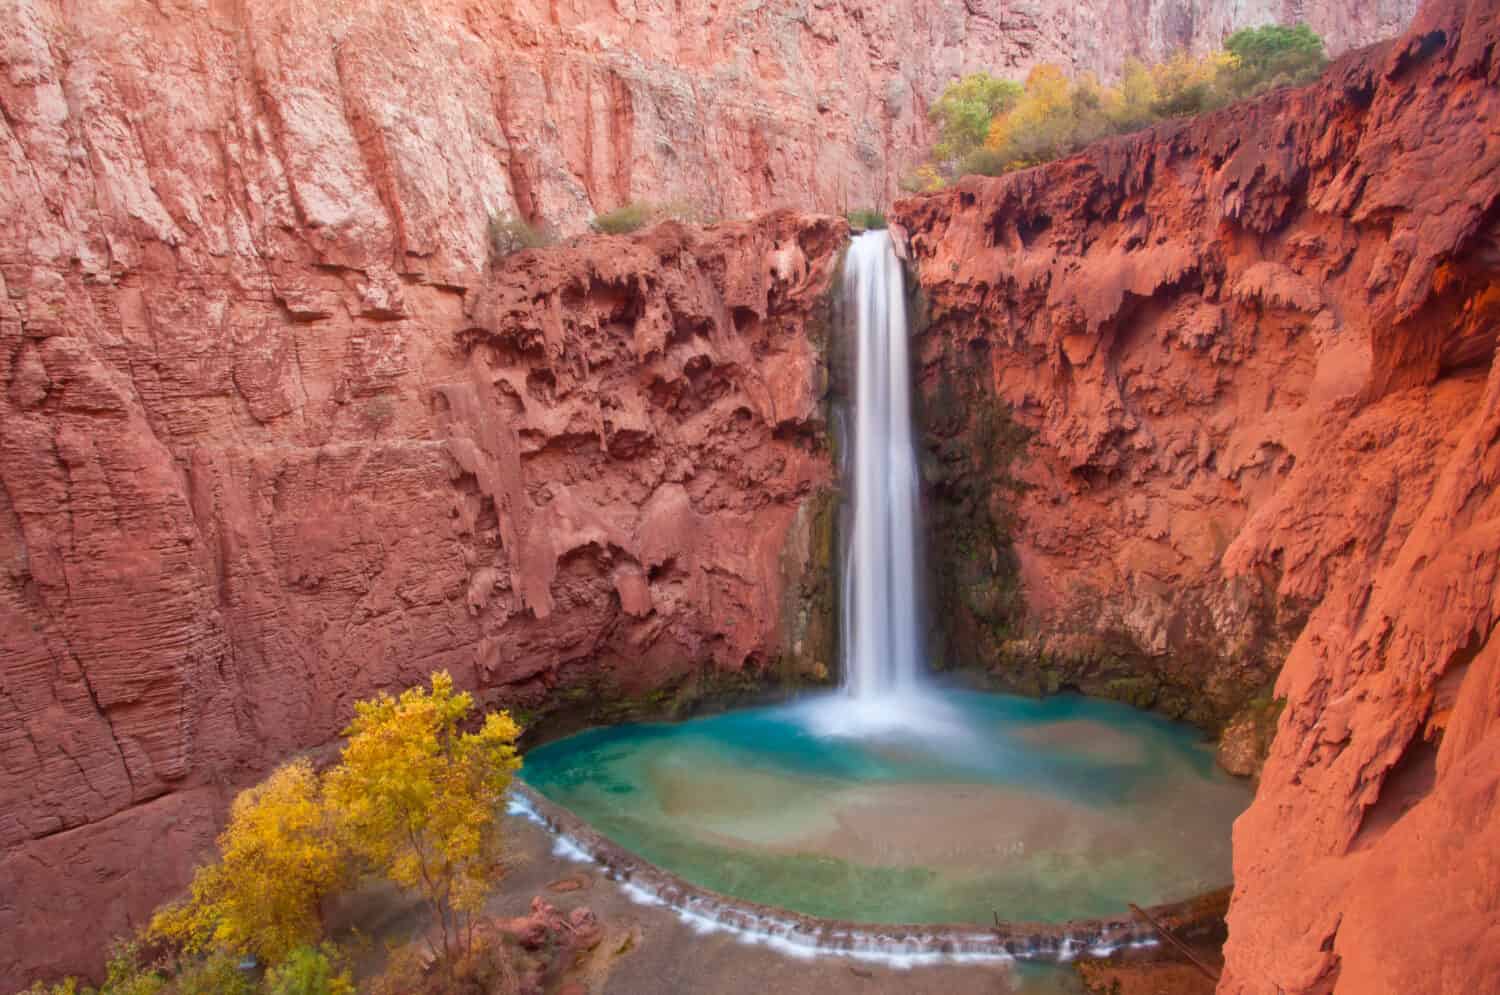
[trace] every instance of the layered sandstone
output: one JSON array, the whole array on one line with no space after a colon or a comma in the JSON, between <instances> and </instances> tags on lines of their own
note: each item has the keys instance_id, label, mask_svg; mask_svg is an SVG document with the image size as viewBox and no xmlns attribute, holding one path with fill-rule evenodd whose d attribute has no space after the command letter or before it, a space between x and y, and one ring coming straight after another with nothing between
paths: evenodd
<instances>
[{"instance_id":1,"label":"layered sandstone","mask_svg":"<svg viewBox=\"0 0 1500 995\"><path fill-rule=\"evenodd\" d=\"M1254 804L1235 827L1235 877L1223 993L1491 992L1500 976L1500 698L1500 652L1492 638L1500 565L1500 377L1493 360L1500 327L1500 172L1499 3L1432 2L1401 40L1340 62L1319 85L1093 147L1070 159L899 205L930 312L922 374L930 398L949 388L977 404L943 422L928 463L937 501L966 501L1012 544L1014 599L965 604L973 630L991 626L998 669L1049 667L1062 682L1112 681L1120 658L1152 671L1158 685L1229 707L1275 675L1275 735ZM966 466L947 440L972 441L988 419L1004 428L1000 465Z\"/></svg>"},{"instance_id":2,"label":"layered sandstone","mask_svg":"<svg viewBox=\"0 0 1500 995\"><path fill-rule=\"evenodd\" d=\"M106 936L138 923L204 851L227 793L278 758L335 734L354 699L448 666L468 684L521 703L641 693L702 667L763 672L789 655L815 667L827 644L806 604L828 605L822 574L802 575L822 555L818 329L841 226L795 217L579 245L489 268L488 220L510 212L578 231L591 214L629 199L680 200L726 216L780 201L833 208L882 200L926 134L926 105L950 77L976 67L1018 72L1040 59L1110 73L1124 56L1211 44L1231 26L1302 13L1339 49L1381 34L1406 17L1411 3L1239 4L1233 13L1146 0L1020 5L837 3L251 2L0 0L0 849L0 988L31 971L91 967Z\"/></svg>"},{"instance_id":3,"label":"layered sandstone","mask_svg":"<svg viewBox=\"0 0 1500 995\"><path fill-rule=\"evenodd\" d=\"M44 183L106 188L107 205L167 244L192 243L216 254L243 251L249 235L234 226L233 215L252 213L307 232L341 264L384 258L395 268L449 276L481 261L486 218L508 212L575 233L594 215L634 200L678 203L714 218L784 206L831 211L885 203L931 139L926 110L953 77L981 69L1017 77L1041 60L1111 76L1130 55L1157 60L1179 46L1210 48L1236 27L1305 17L1338 53L1389 35L1409 19L1416 0L1261 0L1234 4L1148 0L981 4L950 0L772 0L768 2L551 0L284 0L250 3L6 0L0 4L0 63L5 67L7 125ZM239 204L209 198L211 179L236 172L252 199ZM84 263L112 250L94 243Z\"/></svg>"},{"instance_id":4,"label":"layered sandstone","mask_svg":"<svg viewBox=\"0 0 1500 995\"><path fill-rule=\"evenodd\" d=\"M235 173L197 195L221 203L251 239L242 255L159 242L92 202L83 218L50 214L44 195L8 206L27 215L0 247L0 384L0 629L4 634L0 785L0 989L20 988L30 973L93 968L107 937L139 924L203 856L228 792L293 752L334 738L358 698L415 683L441 667L489 701L536 710L571 697L626 699L706 674L772 675L798 667L825 674L830 650L805 615L782 610L828 582L812 525L831 472L823 435L821 349L830 283L845 233L843 222L788 214L701 230L668 224L636 238L605 238L504 258L465 287L375 265L336 265L233 209L252 200ZM60 229L74 219L131 266L42 265L34 255L49 244L81 254L86 243Z\"/></svg>"}]
</instances>

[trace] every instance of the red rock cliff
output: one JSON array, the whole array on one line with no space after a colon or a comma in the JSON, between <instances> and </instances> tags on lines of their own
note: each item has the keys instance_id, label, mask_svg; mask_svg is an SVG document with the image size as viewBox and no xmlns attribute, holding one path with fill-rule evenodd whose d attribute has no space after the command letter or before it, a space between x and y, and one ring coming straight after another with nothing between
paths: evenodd
<instances>
[{"instance_id":1,"label":"red rock cliff","mask_svg":"<svg viewBox=\"0 0 1500 995\"><path fill-rule=\"evenodd\" d=\"M1273 694L1284 701L1254 804L1238 823L1224 993L1496 992L1500 964L1500 641L1493 640L1500 566L1500 368L1493 363L1500 323L1500 62L1500 2L1431 2L1402 39L1339 62L1320 85L1105 144L1065 161L899 205L930 309L923 376L931 395L965 366L981 370L976 395L1032 434L1011 433L1007 468L981 497L1009 529L1024 609L1013 639L1045 655L1122 639L1166 676L1212 696L1235 682L1278 674ZM1207 646L1223 657L1205 672L1192 651Z\"/></svg>"},{"instance_id":2,"label":"red rock cliff","mask_svg":"<svg viewBox=\"0 0 1500 995\"><path fill-rule=\"evenodd\" d=\"M377 265L328 263L318 235L252 223L242 175L222 173L194 194L229 211L244 244L167 243L91 202L84 217L56 214L26 170L10 175L9 225L0 248L0 641L4 647L0 704L0 990L20 988L30 974L94 967L104 938L138 924L203 855L228 791L291 753L334 737L358 698L418 682L440 666L493 701L543 707L572 689L619 700L693 676L829 663L802 603L826 573L812 527L831 468L822 436L820 341L844 223L788 214L701 231L668 224L636 239L594 237L574 246L508 257L468 288ZM62 224L79 223L113 261L102 270ZM50 250L79 253L69 264L38 259Z\"/></svg>"},{"instance_id":3,"label":"red rock cliff","mask_svg":"<svg viewBox=\"0 0 1500 995\"><path fill-rule=\"evenodd\" d=\"M233 219L246 214L317 232L322 245L346 262L383 255L398 268L449 275L480 263L488 215L508 211L578 232L592 215L636 199L683 202L718 217L781 206L830 211L885 203L930 137L926 109L957 74L983 69L1019 76L1039 60L1112 75L1129 54L1158 59L1178 46L1212 47L1233 27L1306 17L1337 52L1393 34L1410 16L1416 0L1261 0L1187 5L1177 0L1086 0L1076 3L975 4L948 0L771 0L767 2L552 0L262 0L258 2L5 0L0 5L0 52L11 155L28 159L41 182L81 191L100 187L100 205L172 245L212 232L201 251L234 252L247 241ZM238 203L207 196L225 171L247 192ZM111 251L95 239L83 262Z\"/></svg>"},{"instance_id":4,"label":"red rock cliff","mask_svg":"<svg viewBox=\"0 0 1500 995\"><path fill-rule=\"evenodd\" d=\"M789 575L817 552L809 497L826 479L817 444L815 326L839 228L792 217L526 257L485 276L488 218L512 210L577 230L591 213L630 198L695 200L731 214L780 200L829 207L878 200L891 191L903 156L925 141L925 103L957 72L1054 60L1109 73L1124 55L1210 43L1231 26L1302 12L1339 48L1379 35L1408 16L1410 2L1240 5L1192 15L1158 0L1008 6L1000 15L959 3L772 3L154 2L0 0L0 749L0 988L27 970L86 967L103 937L140 919L201 854L226 791L277 758L333 734L353 699L448 665L473 685L535 695L609 671L631 692L697 663L770 665L803 619L780 608Z\"/></svg>"}]
</instances>

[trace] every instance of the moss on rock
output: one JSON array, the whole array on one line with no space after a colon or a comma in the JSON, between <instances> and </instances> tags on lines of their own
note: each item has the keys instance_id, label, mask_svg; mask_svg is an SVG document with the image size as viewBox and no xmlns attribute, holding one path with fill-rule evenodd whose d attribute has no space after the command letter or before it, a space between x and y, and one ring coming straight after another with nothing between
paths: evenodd
<instances>
[{"instance_id":1,"label":"moss on rock","mask_svg":"<svg viewBox=\"0 0 1500 995\"><path fill-rule=\"evenodd\" d=\"M1263 696L1252 699L1224 727L1216 753L1217 762L1226 771L1237 776L1258 778L1269 751L1286 700Z\"/></svg>"}]
</instances>

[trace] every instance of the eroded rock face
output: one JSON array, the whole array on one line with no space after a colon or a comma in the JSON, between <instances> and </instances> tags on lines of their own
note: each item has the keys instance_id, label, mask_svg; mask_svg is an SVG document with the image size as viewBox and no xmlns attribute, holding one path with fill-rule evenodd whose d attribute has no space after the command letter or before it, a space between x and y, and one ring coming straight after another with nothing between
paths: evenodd
<instances>
[{"instance_id":1,"label":"eroded rock face","mask_svg":"<svg viewBox=\"0 0 1500 995\"><path fill-rule=\"evenodd\" d=\"M0 242L0 384L0 623L5 651L0 712L0 881L0 990L22 987L29 975L97 966L102 939L142 922L152 906L178 889L210 841L228 793L288 754L335 737L357 698L419 682L440 666L489 701L534 710L578 694L625 700L700 674L826 672L831 648L783 609L790 591L826 584L809 522L831 478L821 404L828 293L846 230L841 220L785 214L703 230L667 224L635 238L594 237L570 246L506 257L467 288L381 267L334 266L260 228L242 256L164 244L109 214L51 215L44 197L6 208L31 213ZM95 235L117 261L101 272L35 259L49 233L74 251ZM231 176L201 198L241 204L246 190Z\"/></svg>"},{"instance_id":2,"label":"eroded rock face","mask_svg":"<svg viewBox=\"0 0 1500 995\"><path fill-rule=\"evenodd\" d=\"M1156 62L1180 47L1209 50L1237 27L1307 19L1338 53L1394 34L1411 18L1417 0L1303 2L1260 0L1247 4L1183 3L1178 0L1085 0L1081 3L980 4L959 0L727 3L710 1L607 3L596 0L521 0L500 23L500 38L510 37L507 65L497 90L508 115L512 183L524 206L566 225L631 199L676 200L728 215L780 203L836 211L886 203L931 143L927 109L954 77L981 69L1020 79L1040 61L1113 78L1130 56Z\"/></svg>"},{"instance_id":3,"label":"eroded rock face","mask_svg":"<svg viewBox=\"0 0 1500 995\"><path fill-rule=\"evenodd\" d=\"M315 245L335 262L363 267L377 260L440 277L480 264L489 215L511 213L576 233L593 215L635 200L678 203L719 218L785 205L834 212L886 203L931 138L926 110L952 78L981 68L1019 77L1041 60L1113 76L1130 54L1156 60L1179 46L1213 47L1234 27L1305 17L1337 53L1388 36L1410 18L1416 0L1261 0L1235 4L1173 0L1087 0L1074 4L770 0L766 2L553 0L279 0L241 4L5 0L0 15L9 125L42 184L103 191L104 205L167 244L193 244L215 255L243 252L262 224L282 229L281 238ZM209 199L210 179L229 171L246 192L240 200ZM94 239L80 260L87 269L123 249Z\"/></svg>"},{"instance_id":4,"label":"eroded rock face","mask_svg":"<svg viewBox=\"0 0 1500 995\"><path fill-rule=\"evenodd\" d=\"M1320 85L1094 147L1071 159L899 205L930 309L922 375L930 395L952 382L1015 423L1003 474L944 463L943 437L935 441L931 477L1001 523L1012 546L1021 610L1001 619L1000 669L1056 665L1067 680L1107 679L1108 651L1121 642L1162 681L1230 706L1283 664L1276 635L1295 636L1273 689L1283 703L1255 802L1235 828L1235 878L1223 994L1491 991L1499 974L1500 708L1500 653L1492 639L1500 565L1500 374L1496 370L1500 171L1495 151L1500 3L1431 3L1401 40L1339 63ZM951 438L973 439L982 417L951 420ZM984 605L963 608L984 623Z\"/></svg>"},{"instance_id":5,"label":"eroded rock face","mask_svg":"<svg viewBox=\"0 0 1500 995\"><path fill-rule=\"evenodd\" d=\"M687 200L728 215L784 201L833 209L877 201L893 189L906 153L926 144L925 106L954 73L1052 60L1109 73L1128 50L1148 56L1286 11L1252 5L1188 16L1154 0L1006 8L999 16L970 4L466 3L459 0L213 3L0 0L0 751L0 988L26 973L91 967L104 937L140 922L205 849L226 794L282 756L334 734L354 699L447 666L466 683L527 701L610 674L625 695L662 685L687 666L766 667L787 653L816 665L829 632L804 606L829 603L811 563L827 540L826 459L818 447L816 324L840 227L796 218L582 246L486 272L489 218L509 211L578 231L592 213L628 199ZM1410 6L1340 2L1305 11L1337 48L1370 39L1402 20ZM1147 25L1121 45L1119 23Z\"/></svg>"}]
</instances>

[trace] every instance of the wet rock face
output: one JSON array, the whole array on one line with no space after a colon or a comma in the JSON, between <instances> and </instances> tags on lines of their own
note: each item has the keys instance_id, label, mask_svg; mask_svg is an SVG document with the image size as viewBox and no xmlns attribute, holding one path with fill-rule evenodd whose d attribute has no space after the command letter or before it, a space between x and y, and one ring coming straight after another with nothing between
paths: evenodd
<instances>
[{"instance_id":1,"label":"wet rock face","mask_svg":"<svg viewBox=\"0 0 1500 995\"><path fill-rule=\"evenodd\" d=\"M254 231L270 254L215 255L199 242L168 246L92 201L53 216L44 198L26 203L30 226L7 228L0 251L0 629L4 651L0 780L0 990L21 988L29 974L96 967L105 937L142 923L150 908L179 888L210 842L227 795L290 753L334 738L358 698L416 683L441 666L488 702L538 712L580 691L624 701L701 674L818 673L831 651L784 611L790 589L816 588L820 552L806 525L832 480L821 402L829 290L847 229L841 220L786 214L704 230L665 225L635 238L604 238L503 258L468 285L297 256L274 227ZM106 269L37 259L43 249L84 253L91 238L112 248ZM213 197L244 203L237 175ZM32 181L23 169L0 185L12 194Z\"/></svg>"},{"instance_id":2,"label":"wet rock face","mask_svg":"<svg viewBox=\"0 0 1500 995\"><path fill-rule=\"evenodd\" d=\"M1103 654L1120 642L1159 679L1230 705L1257 682L1276 682L1237 719L1228 762L1253 766L1257 721L1275 726L1255 803L1235 826L1235 882L1222 994L1485 991L1500 974L1493 934L1500 830L1500 651L1492 638L1500 563L1496 351L1500 179L1495 154L1500 6L1493 0L1429 4L1401 39L1337 64L1320 85L1097 146L1074 158L899 205L930 313L920 374L930 396L965 370L975 397L1025 431L1024 449L1004 463L1013 487L934 454L928 480L1008 525L1020 606L1000 615L1012 645L986 661L1004 670ZM974 438L977 414L950 424L952 439Z\"/></svg>"}]
</instances>

